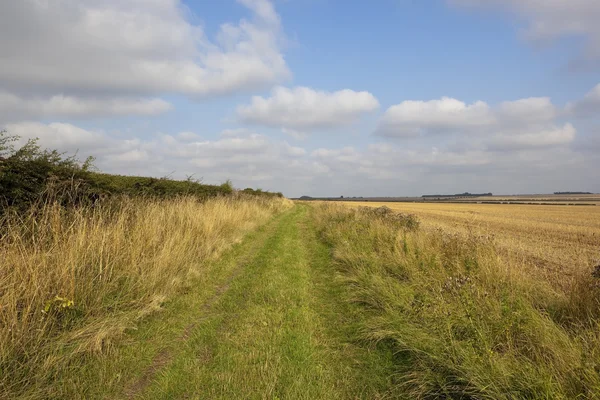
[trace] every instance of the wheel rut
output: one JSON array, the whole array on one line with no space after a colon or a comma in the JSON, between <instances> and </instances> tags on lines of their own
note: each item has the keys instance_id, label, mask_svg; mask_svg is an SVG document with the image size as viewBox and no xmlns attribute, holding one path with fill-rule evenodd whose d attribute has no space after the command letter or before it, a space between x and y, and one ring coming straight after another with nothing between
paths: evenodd
<instances>
[{"instance_id":1,"label":"wheel rut","mask_svg":"<svg viewBox=\"0 0 600 400\"><path fill-rule=\"evenodd\" d=\"M256 256L261 249L260 244L270 238L274 233L274 226L267 226L265 231L259 238L254 240L256 243L237 257L236 265L225 280L214 289L214 293L204 302L200 308L201 313L195 321L187 325L177 340L179 346L189 340L193 331L207 318L214 306L230 288L232 283L243 273L244 269ZM130 399L139 398L152 383L157 375L171 364L175 357L175 343L160 349L150 364L136 380L128 385L124 390L125 398Z\"/></svg>"}]
</instances>

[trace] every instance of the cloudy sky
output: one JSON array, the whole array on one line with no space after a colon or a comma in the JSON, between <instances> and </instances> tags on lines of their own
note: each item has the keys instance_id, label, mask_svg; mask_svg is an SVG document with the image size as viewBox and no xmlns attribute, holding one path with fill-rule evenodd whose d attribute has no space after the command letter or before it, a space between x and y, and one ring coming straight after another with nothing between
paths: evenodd
<instances>
[{"instance_id":1,"label":"cloudy sky","mask_svg":"<svg viewBox=\"0 0 600 400\"><path fill-rule=\"evenodd\" d=\"M0 2L0 128L23 137L39 137L41 145L97 158L97 167L106 172L183 178L191 174L209 184L231 179L236 187L255 187L282 192L288 196L398 196L445 192L542 193L571 190L600 191L600 0L374 0L370 1L316 0L16 0Z\"/></svg>"}]
</instances>

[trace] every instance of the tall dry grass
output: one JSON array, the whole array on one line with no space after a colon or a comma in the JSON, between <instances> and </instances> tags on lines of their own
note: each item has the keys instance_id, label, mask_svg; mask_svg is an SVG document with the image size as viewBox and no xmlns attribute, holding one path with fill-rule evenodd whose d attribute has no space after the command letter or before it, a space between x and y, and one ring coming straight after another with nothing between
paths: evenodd
<instances>
[{"instance_id":1,"label":"tall dry grass","mask_svg":"<svg viewBox=\"0 0 600 400\"><path fill-rule=\"evenodd\" d=\"M287 199L247 197L219 197L202 203L192 198L166 200L120 199L100 206L75 209L66 209L54 204L47 204L24 215L6 215L0 223L0 398L14 398L26 387L47 385L60 370L77 365L77 359L91 352L104 352L129 328L133 328L140 319L157 309L178 287L197 274L202 274L207 261L212 260L249 232L291 204Z\"/></svg>"},{"instance_id":2,"label":"tall dry grass","mask_svg":"<svg viewBox=\"0 0 600 400\"><path fill-rule=\"evenodd\" d=\"M493 238L474 234L465 236L440 230L418 229L411 218L399 218L388 212L377 213L330 204L315 206L314 219L324 238L333 248L335 261L341 277L348 287L349 300L363 305L364 315L362 334L364 339L389 346L394 350L397 373L393 378L399 394L408 398L539 399L600 399L600 280L592 274L591 266L583 266L577 279L562 291L550 282L530 273L519 264L522 259L501 257Z\"/></svg>"}]
</instances>

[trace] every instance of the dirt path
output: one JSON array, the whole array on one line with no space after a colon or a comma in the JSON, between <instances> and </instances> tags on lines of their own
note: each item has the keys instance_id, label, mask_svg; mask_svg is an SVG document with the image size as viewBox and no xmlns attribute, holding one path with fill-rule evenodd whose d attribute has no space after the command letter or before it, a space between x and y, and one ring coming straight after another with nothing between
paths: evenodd
<instances>
[{"instance_id":1,"label":"dirt path","mask_svg":"<svg viewBox=\"0 0 600 400\"><path fill-rule=\"evenodd\" d=\"M210 295L196 295L193 289L136 337L140 340L130 351L130 361L122 368L133 368L136 352L143 356L132 377L125 382L120 396L124 398L166 399L334 399L382 397L388 382L390 359L385 354L363 348L352 340L355 334L353 306L344 300L344 290L335 279L328 248L321 243L310 223L308 207L299 205L275 220L260 232L247 240L222 261L222 277L213 287Z\"/></svg>"}]
</instances>

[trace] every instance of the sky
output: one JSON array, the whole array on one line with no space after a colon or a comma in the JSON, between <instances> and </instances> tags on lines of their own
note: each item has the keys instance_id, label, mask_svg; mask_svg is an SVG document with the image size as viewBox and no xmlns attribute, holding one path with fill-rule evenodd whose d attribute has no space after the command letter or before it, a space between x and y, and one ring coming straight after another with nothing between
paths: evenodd
<instances>
[{"instance_id":1,"label":"sky","mask_svg":"<svg viewBox=\"0 0 600 400\"><path fill-rule=\"evenodd\" d=\"M230 179L237 188L250 187L282 192L287 196L417 196L436 193L489 192L496 194L525 194L561 191L600 191L600 23L600 1L592 0L159 0L17 0L0 2L0 128L25 139L38 138L41 146L76 154L81 160L92 154L99 170L117 174L199 179L209 185Z\"/></svg>"}]
</instances>

